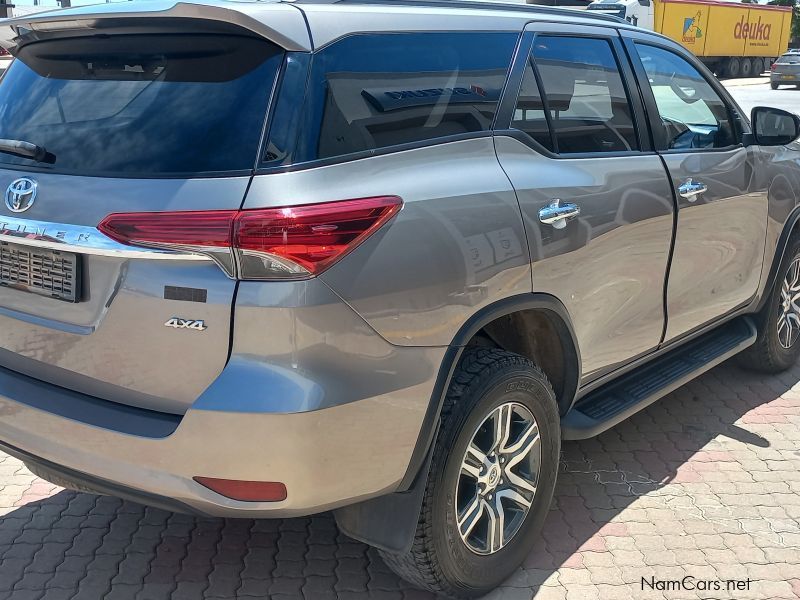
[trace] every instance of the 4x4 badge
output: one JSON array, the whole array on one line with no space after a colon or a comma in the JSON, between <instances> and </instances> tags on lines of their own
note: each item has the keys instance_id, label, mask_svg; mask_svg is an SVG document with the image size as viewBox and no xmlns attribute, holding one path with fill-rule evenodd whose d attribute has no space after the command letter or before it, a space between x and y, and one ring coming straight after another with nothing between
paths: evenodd
<instances>
[{"instance_id":1,"label":"4x4 badge","mask_svg":"<svg viewBox=\"0 0 800 600\"><path fill-rule=\"evenodd\" d=\"M184 319L176 317L172 317L163 325L177 329L191 329L200 331L204 331L207 327L204 322L204 320L198 320Z\"/></svg>"}]
</instances>

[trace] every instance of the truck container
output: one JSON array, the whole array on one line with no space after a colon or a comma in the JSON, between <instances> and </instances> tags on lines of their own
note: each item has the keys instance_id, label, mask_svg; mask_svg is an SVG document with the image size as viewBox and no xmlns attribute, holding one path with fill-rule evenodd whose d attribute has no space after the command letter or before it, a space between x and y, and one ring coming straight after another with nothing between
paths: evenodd
<instances>
[{"instance_id":1,"label":"truck container","mask_svg":"<svg viewBox=\"0 0 800 600\"><path fill-rule=\"evenodd\" d=\"M732 78L754 76L766 70L788 47L792 15L791 7L776 6L707 0L595 0L586 9L619 17L633 24L662 34L680 43L703 61L719 76Z\"/></svg>"}]
</instances>

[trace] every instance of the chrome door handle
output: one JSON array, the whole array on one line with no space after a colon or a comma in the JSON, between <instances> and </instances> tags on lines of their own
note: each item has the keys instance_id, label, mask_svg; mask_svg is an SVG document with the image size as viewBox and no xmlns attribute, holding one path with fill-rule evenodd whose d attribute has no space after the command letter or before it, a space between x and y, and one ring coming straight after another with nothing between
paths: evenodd
<instances>
[{"instance_id":1,"label":"chrome door handle","mask_svg":"<svg viewBox=\"0 0 800 600\"><path fill-rule=\"evenodd\" d=\"M581 211L578 205L571 203L567 203L561 204L561 199L553 199L550 204L540 209L538 214L540 222L551 225L556 229L562 229L566 227L566 222L578 216Z\"/></svg>"},{"instance_id":2,"label":"chrome door handle","mask_svg":"<svg viewBox=\"0 0 800 600\"><path fill-rule=\"evenodd\" d=\"M694 202L698 196L708 191L708 186L700 182L696 182L690 178L678 188L679 195L690 202Z\"/></svg>"}]
</instances>

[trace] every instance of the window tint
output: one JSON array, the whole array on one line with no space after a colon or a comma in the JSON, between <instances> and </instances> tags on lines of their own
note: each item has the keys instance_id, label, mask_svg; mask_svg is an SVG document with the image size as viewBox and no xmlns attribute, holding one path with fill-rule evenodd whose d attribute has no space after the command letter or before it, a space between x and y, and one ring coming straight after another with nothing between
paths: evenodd
<instances>
[{"instance_id":1,"label":"window tint","mask_svg":"<svg viewBox=\"0 0 800 600\"><path fill-rule=\"evenodd\" d=\"M116 35L43 41L23 47L0 83L0 138L23 140L43 146L56 157L52 170L85 174L155 175L186 174L252 169L255 163L270 92L284 54L277 46L258 38L235 35L170 34L134 35ZM4 153L0 155L0 164L45 165Z\"/></svg>"},{"instance_id":2,"label":"window tint","mask_svg":"<svg viewBox=\"0 0 800 600\"><path fill-rule=\"evenodd\" d=\"M550 151L554 151L551 134L533 69L530 59L526 66L516 107L511 126L526 133L541 145Z\"/></svg>"},{"instance_id":3,"label":"window tint","mask_svg":"<svg viewBox=\"0 0 800 600\"><path fill-rule=\"evenodd\" d=\"M696 68L682 57L668 50L643 44L636 44L637 50L646 71L662 123L661 135L666 149L703 149L728 147L738 142L727 106Z\"/></svg>"},{"instance_id":4,"label":"window tint","mask_svg":"<svg viewBox=\"0 0 800 600\"><path fill-rule=\"evenodd\" d=\"M554 150L560 154L627 151L639 149L630 105L614 54L608 41L600 39L567 37L537 36L534 43L533 58L541 80L554 135ZM534 110L536 101L534 74L529 67L524 78L523 89L514 119L514 126L529 133L535 139L549 148L544 132L546 128L544 105Z\"/></svg>"},{"instance_id":5,"label":"window tint","mask_svg":"<svg viewBox=\"0 0 800 600\"><path fill-rule=\"evenodd\" d=\"M423 33L369 34L349 36L314 55L310 90L303 116L307 121L296 159L303 160L333 157L406 143L490 129L518 36L514 33Z\"/></svg>"}]
</instances>

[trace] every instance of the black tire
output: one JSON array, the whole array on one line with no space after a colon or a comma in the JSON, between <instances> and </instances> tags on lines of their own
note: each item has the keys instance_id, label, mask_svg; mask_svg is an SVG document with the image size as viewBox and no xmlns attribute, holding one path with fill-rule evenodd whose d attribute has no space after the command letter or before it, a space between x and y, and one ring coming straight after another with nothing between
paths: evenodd
<instances>
[{"instance_id":1,"label":"black tire","mask_svg":"<svg viewBox=\"0 0 800 600\"><path fill-rule=\"evenodd\" d=\"M754 58L752 62L752 71L751 75L754 77L760 77L765 70L765 63L764 59L760 58Z\"/></svg>"},{"instance_id":2,"label":"black tire","mask_svg":"<svg viewBox=\"0 0 800 600\"><path fill-rule=\"evenodd\" d=\"M735 57L730 57L725 64L725 78L738 78L741 71L741 63L739 58Z\"/></svg>"},{"instance_id":3,"label":"black tire","mask_svg":"<svg viewBox=\"0 0 800 600\"><path fill-rule=\"evenodd\" d=\"M455 372L445 401L420 515L412 549L406 554L381 553L388 566L401 577L425 589L454 598L469 598L487 593L508 578L529 554L549 509L556 481L560 448L560 421L555 394L545 374L527 358L498 349L477 348L466 350ZM457 522L456 495L464 455L476 432L495 408L512 401L527 408L533 416L539 428L541 460L533 502L515 534L511 535L507 544L491 554L481 555L470 549L459 533Z\"/></svg>"},{"instance_id":4,"label":"black tire","mask_svg":"<svg viewBox=\"0 0 800 600\"><path fill-rule=\"evenodd\" d=\"M777 83L772 82L770 85L770 86L772 90L776 90L779 88L779 84Z\"/></svg>"},{"instance_id":5,"label":"black tire","mask_svg":"<svg viewBox=\"0 0 800 600\"><path fill-rule=\"evenodd\" d=\"M741 58L740 74L741 78L748 78L753 76L753 68L752 70L753 65L752 61L748 58Z\"/></svg>"},{"instance_id":6,"label":"black tire","mask_svg":"<svg viewBox=\"0 0 800 600\"><path fill-rule=\"evenodd\" d=\"M800 339L795 340L787 349L782 345L778 330L778 322L783 312L782 308L781 289L790 267L795 260L800 258L800 236L795 234L790 240L768 299L763 309L757 316L758 337L754 345L750 347L738 356L739 364L746 368L765 373L778 373L784 371L794 365L800 355Z\"/></svg>"}]
</instances>

